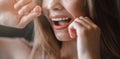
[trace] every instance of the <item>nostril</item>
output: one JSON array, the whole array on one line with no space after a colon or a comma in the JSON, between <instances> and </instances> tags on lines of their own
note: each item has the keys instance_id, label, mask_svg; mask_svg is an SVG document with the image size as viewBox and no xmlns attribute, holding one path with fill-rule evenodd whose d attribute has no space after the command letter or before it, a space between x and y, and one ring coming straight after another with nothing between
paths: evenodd
<instances>
[{"instance_id":1,"label":"nostril","mask_svg":"<svg viewBox=\"0 0 120 59\"><path fill-rule=\"evenodd\" d=\"M54 11L58 11L64 9L63 6L57 6L53 7L53 9Z\"/></svg>"},{"instance_id":2,"label":"nostril","mask_svg":"<svg viewBox=\"0 0 120 59\"><path fill-rule=\"evenodd\" d=\"M52 10L62 10L59 8L55 8Z\"/></svg>"},{"instance_id":3,"label":"nostril","mask_svg":"<svg viewBox=\"0 0 120 59\"><path fill-rule=\"evenodd\" d=\"M64 7L59 3L54 3L56 4L52 4L51 7L52 10L62 10Z\"/></svg>"}]
</instances>

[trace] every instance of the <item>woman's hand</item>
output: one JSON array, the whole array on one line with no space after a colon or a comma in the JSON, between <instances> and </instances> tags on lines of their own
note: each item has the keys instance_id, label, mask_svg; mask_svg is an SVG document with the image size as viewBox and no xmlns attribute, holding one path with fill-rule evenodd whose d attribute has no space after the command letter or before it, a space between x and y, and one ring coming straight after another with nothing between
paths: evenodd
<instances>
[{"instance_id":1,"label":"woman's hand","mask_svg":"<svg viewBox=\"0 0 120 59\"><path fill-rule=\"evenodd\" d=\"M69 27L69 31L71 38L76 38L77 40L77 45L78 59L99 59L99 46L100 48L99 44L100 34L100 30L97 25L96 25L87 17L80 17L78 18L77 18L71 23Z\"/></svg>"},{"instance_id":2,"label":"woman's hand","mask_svg":"<svg viewBox=\"0 0 120 59\"><path fill-rule=\"evenodd\" d=\"M18 10L18 13L20 16L18 25L14 26L17 28L23 28L35 18L41 14L41 7L37 5L36 4L36 3L31 0L18 0L16 4L14 6L15 9Z\"/></svg>"}]
</instances>

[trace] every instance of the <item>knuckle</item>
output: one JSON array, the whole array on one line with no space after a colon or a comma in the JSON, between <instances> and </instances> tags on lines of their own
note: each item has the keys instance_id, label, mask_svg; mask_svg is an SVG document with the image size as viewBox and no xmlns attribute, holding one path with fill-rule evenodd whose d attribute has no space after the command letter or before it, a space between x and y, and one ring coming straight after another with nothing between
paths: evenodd
<instances>
[{"instance_id":1,"label":"knuckle","mask_svg":"<svg viewBox=\"0 0 120 59\"><path fill-rule=\"evenodd\" d=\"M99 33L101 32L101 29L96 25L94 25L94 30Z\"/></svg>"},{"instance_id":2,"label":"knuckle","mask_svg":"<svg viewBox=\"0 0 120 59\"><path fill-rule=\"evenodd\" d=\"M97 29L99 27L96 25L92 26Z\"/></svg>"},{"instance_id":3,"label":"knuckle","mask_svg":"<svg viewBox=\"0 0 120 59\"><path fill-rule=\"evenodd\" d=\"M96 25L94 25L94 29L96 30L100 30L100 28Z\"/></svg>"},{"instance_id":4,"label":"knuckle","mask_svg":"<svg viewBox=\"0 0 120 59\"><path fill-rule=\"evenodd\" d=\"M23 7L23 9L27 9L31 7L28 5L27 5Z\"/></svg>"},{"instance_id":5,"label":"knuckle","mask_svg":"<svg viewBox=\"0 0 120 59\"><path fill-rule=\"evenodd\" d=\"M88 30L84 28L82 29L80 29L77 31L78 35L82 35L82 36L87 34L88 32Z\"/></svg>"},{"instance_id":6,"label":"knuckle","mask_svg":"<svg viewBox=\"0 0 120 59\"><path fill-rule=\"evenodd\" d=\"M72 26L77 22L74 21L69 25Z\"/></svg>"},{"instance_id":7,"label":"knuckle","mask_svg":"<svg viewBox=\"0 0 120 59\"><path fill-rule=\"evenodd\" d=\"M68 27L69 29L72 28L74 23L71 23Z\"/></svg>"},{"instance_id":8,"label":"knuckle","mask_svg":"<svg viewBox=\"0 0 120 59\"><path fill-rule=\"evenodd\" d=\"M90 26L87 26L88 30L92 30L94 29Z\"/></svg>"}]
</instances>

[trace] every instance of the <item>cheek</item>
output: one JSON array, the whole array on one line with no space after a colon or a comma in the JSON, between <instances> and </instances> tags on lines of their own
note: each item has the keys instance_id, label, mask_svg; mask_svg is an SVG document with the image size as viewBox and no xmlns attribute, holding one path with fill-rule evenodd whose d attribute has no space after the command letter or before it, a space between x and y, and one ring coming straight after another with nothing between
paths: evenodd
<instances>
[{"instance_id":1,"label":"cheek","mask_svg":"<svg viewBox=\"0 0 120 59\"><path fill-rule=\"evenodd\" d=\"M84 5L83 1L77 1L73 2L70 2L66 4L64 4L65 9L74 17L76 18L77 17L84 16L85 14Z\"/></svg>"},{"instance_id":2,"label":"cheek","mask_svg":"<svg viewBox=\"0 0 120 59\"><path fill-rule=\"evenodd\" d=\"M42 7L43 11L42 9L42 12L47 18L49 14L48 8L47 10L47 6L48 2L45 0L43 0Z\"/></svg>"},{"instance_id":3,"label":"cheek","mask_svg":"<svg viewBox=\"0 0 120 59\"><path fill-rule=\"evenodd\" d=\"M44 7L42 7L42 13L45 17L49 18L49 11Z\"/></svg>"}]
</instances>

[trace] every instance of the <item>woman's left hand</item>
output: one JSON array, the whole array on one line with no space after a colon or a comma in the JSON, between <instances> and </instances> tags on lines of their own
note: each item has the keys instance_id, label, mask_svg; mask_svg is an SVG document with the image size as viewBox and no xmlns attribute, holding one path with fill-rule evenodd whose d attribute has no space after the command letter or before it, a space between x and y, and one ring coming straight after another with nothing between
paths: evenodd
<instances>
[{"instance_id":1,"label":"woman's left hand","mask_svg":"<svg viewBox=\"0 0 120 59\"><path fill-rule=\"evenodd\" d=\"M37 5L38 4L31 0L20 0L16 1L16 2L14 6L15 9L18 10L18 15L19 13L20 17L18 20L19 20L19 24L14 27L19 28L23 28L35 18L39 16L41 13L41 7Z\"/></svg>"},{"instance_id":2,"label":"woman's left hand","mask_svg":"<svg viewBox=\"0 0 120 59\"><path fill-rule=\"evenodd\" d=\"M71 23L69 27L69 31L71 38L76 38L77 40L77 45L78 59L97 59L95 58L99 59L99 48L100 50L99 46L100 48L99 43L100 35L100 31L99 27L92 22L88 17L80 17L78 18L77 18Z\"/></svg>"}]
</instances>

